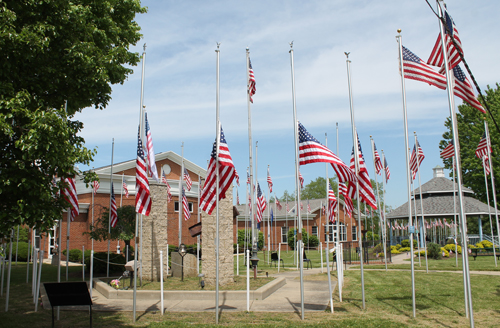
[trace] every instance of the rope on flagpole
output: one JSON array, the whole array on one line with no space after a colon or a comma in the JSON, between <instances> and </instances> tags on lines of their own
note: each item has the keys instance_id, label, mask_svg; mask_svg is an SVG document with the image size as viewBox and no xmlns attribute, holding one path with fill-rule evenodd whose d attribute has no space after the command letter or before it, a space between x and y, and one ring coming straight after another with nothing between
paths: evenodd
<instances>
[{"instance_id":1,"label":"rope on flagpole","mask_svg":"<svg viewBox=\"0 0 500 328\"><path fill-rule=\"evenodd\" d=\"M450 40L451 40L465 67L475 86L477 91L491 118L498 132L500 133L500 129L482 93L481 89L478 84L467 63L462 52L458 46L453 35L448 27L444 18L439 16L427 0L425 0L428 5L436 17L441 21L449 36L451 36Z\"/></svg>"}]
</instances>

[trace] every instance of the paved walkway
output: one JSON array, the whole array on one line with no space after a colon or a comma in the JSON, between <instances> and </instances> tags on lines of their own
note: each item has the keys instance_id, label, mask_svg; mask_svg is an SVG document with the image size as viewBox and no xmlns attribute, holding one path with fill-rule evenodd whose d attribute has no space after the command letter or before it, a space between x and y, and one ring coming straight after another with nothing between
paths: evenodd
<instances>
[{"instance_id":1,"label":"paved walkway","mask_svg":"<svg viewBox=\"0 0 500 328\"><path fill-rule=\"evenodd\" d=\"M300 312L301 307L299 271L287 271L273 276L285 277L287 283L275 292L263 300L250 300L250 311L261 312ZM308 280L307 276L317 274L322 271L318 268L313 269L304 270L304 307L305 311L324 311L329 304L329 296L328 281L318 281ZM215 307L215 302L211 300L195 301L189 300L165 300L164 305L165 311L172 312L193 312L214 311ZM133 301L127 300L107 299L94 288L92 297L93 299L93 310L102 311L132 311ZM246 300L226 300L220 297L219 302L219 308L223 311L246 311L247 307ZM160 293L158 292L158 300L137 300L136 307L137 311L160 311ZM332 289L335 290L336 280L332 280Z\"/></svg>"}]
</instances>

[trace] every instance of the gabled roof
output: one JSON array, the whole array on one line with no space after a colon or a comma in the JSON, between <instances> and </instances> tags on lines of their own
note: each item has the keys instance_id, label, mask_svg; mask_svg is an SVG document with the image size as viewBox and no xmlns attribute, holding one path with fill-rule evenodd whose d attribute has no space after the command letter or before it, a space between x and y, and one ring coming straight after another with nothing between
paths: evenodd
<instances>
[{"instance_id":1,"label":"gabled roof","mask_svg":"<svg viewBox=\"0 0 500 328\"><path fill-rule=\"evenodd\" d=\"M155 161L158 162L167 159L181 166L182 157L174 152L172 151L168 151L155 154ZM135 168L136 164L136 157L134 159L127 161L119 163L113 164L113 172L119 172ZM197 174L199 173L203 179L206 175L206 169L203 168L184 158L184 166L187 170ZM108 165L95 169L96 174L110 174L111 168L112 166Z\"/></svg>"}]
</instances>

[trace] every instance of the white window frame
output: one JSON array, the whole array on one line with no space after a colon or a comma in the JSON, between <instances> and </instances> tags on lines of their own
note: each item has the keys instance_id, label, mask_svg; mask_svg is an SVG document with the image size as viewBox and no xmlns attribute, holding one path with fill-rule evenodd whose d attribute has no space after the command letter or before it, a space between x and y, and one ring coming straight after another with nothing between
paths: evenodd
<instances>
[{"instance_id":1,"label":"white window frame","mask_svg":"<svg viewBox=\"0 0 500 328\"><path fill-rule=\"evenodd\" d=\"M174 203L174 212L179 212L179 203L180 202L176 201ZM188 202L188 206L191 214L192 213L193 213L194 206L193 202Z\"/></svg>"},{"instance_id":2,"label":"white window frame","mask_svg":"<svg viewBox=\"0 0 500 328\"><path fill-rule=\"evenodd\" d=\"M283 226L282 228L281 226L281 243L287 243L288 241L288 233L290 229L291 228L287 226Z\"/></svg>"},{"instance_id":3,"label":"white window frame","mask_svg":"<svg viewBox=\"0 0 500 328\"><path fill-rule=\"evenodd\" d=\"M358 238L357 231L357 226L353 225L352 227L351 225L351 233L352 241L356 241L358 240L357 236Z\"/></svg>"}]
</instances>

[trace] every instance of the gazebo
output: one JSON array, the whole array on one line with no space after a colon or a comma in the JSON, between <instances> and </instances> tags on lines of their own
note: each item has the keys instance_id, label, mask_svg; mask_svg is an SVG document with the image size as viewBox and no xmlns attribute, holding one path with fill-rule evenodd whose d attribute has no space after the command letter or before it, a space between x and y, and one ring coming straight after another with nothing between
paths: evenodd
<instances>
[{"instance_id":1,"label":"gazebo","mask_svg":"<svg viewBox=\"0 0 500 328\"><path fill-rule=\"evenodd\" d=\"M420 234L420 242L424 245L423 236L423 227L421 207L420 190L421 189L423 204L424 218L427 222L437 220L442 223L447 218L449 223L454 221L455 215L458 224L459 217L457 184L453 181L446 178L442 167L439 165L433 168L433 178L415 190L412 194L412 214L413 223L415 226L415 214L418 219ZM479 240L483 240L482 223L482 218L488 218L490 213L494 216L496 212L494 208L472 197L474 193L471 189L463 187L463 194L464 208L467 219L477 219L479 228ZM393 231L392 227L395 220L408 220L408 201L386 215L391 225L390 234L391 245L393 243ZM456 208L454 208L454 193L456 198Z\"/></svg>"}]
</instances>

